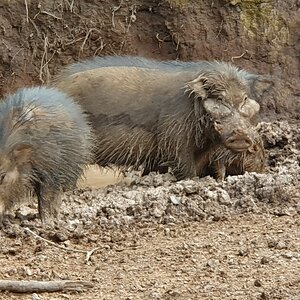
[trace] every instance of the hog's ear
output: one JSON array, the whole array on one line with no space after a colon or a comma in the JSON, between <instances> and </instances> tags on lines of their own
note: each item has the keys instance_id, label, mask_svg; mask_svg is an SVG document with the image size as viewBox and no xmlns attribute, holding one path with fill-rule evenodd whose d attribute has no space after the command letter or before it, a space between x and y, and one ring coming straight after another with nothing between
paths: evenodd
<instances>
[{"instance_id":1,"label":"hog's ear","mask_svg":"<svg viewBox=\"0 0 300 300\"><path fill-rule=\"evenodd\" d=\"M208 98L203 102L203 106L207 113L213 117L215 119L219 119L228 116L232 113L232 111L229 106L228 106L224 103L216 99Z\"/></svg>"},{"instance_id":2,"label":"hog's ear","mask_svg":"<svg viewBox=\"0 0 300 300\"><path fill-rule=\"evenodd\" d=\"M204 76L202 75L201 75L186 84L186 90L189 94L190 95L188 96L193 95L194 107L194 111L196 118L201 118L202 114L202 105L199 103L206 99L208 95L207 88L206 80Z\"/></svg>"},{"instance_id":3,"label":"hog's ear","mask_svg":"<svg viewBox=\"0 0 300 300\"><path fill-rule=\"evenodd\" d=\"M21 144L14 148L14 149L12 152L12 156L18 166L19 165L25 164L30 162L30 157L32 153L32 147L29 145L25 144Z\"/></svg>"},{"instance_id":4,"label":"hog's ear","mask_svg":"<svg viewBox=\"0 0 300 300\"><path fill-rule=\"evenodd\" d=\"M189 93L194 95L195 98L205 99L206 98L208 94L206 88L205 90L206 84L206 80L204 76L202 75L198 76L198 77L191 81L186 84L186 89Z\"/></svg>"},{"instance_id":5,"label":"hog's ear","mask_svg":"<svg viewBox=\"0 0 300 300\"><path fill-rule=\"evenodd\" d=\"M264 94L273 88L275 84L274 82L274 78L271 76L265 76L248 74L246 77L246 80L250 89L250 93L252 97L259 100Z\"/></svg>"}]
</instances>

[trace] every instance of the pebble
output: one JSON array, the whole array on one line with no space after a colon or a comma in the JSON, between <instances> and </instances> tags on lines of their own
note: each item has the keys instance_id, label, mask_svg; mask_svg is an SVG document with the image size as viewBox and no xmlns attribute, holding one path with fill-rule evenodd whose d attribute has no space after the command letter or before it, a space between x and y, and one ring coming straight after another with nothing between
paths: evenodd
<instances>
[{"instance_id":1,"label":"pebble","mask_svg":"<svg viewBox=\"0 0 300 300\"><path fill-rule=\"evenodd\" d=\"M33 293L31 299L32 300L42 300L42 297L35 293Z\"/></svg>"}]
</instances>

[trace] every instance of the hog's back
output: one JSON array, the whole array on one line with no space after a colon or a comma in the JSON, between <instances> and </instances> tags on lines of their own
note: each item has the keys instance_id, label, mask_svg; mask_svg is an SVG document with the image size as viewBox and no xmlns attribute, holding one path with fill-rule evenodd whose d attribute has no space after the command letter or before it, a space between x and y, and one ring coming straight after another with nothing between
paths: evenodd
<instances>
[{"instance_id":1,"label":"hog's back","mask_svg":"<svg viewBox=\"0 0 300 300\"><path fill-rule=\"evenodd\" d=\"M151 70L143 68L129 67L104 67L76 73L65 78L60 78L59 82L54 83L54 86L70 95L76 101L81 105L83 109L91 115L94 123L98 125L106 125L113 122L126 123L133 125L139 125L143 127L151 128L156 125L160 117L181 114L191 109L191 101L185 93L184 88L186 82L194 78L196 72L163 72L159 70Z\"/></svg>"}]
</instances>

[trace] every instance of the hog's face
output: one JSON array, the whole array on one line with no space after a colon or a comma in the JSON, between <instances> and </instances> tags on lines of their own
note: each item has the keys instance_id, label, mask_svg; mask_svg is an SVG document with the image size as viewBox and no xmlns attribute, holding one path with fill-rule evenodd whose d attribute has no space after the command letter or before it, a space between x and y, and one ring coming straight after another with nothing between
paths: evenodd
<instances>
[{"instance_id":1,"label":"hog's face","mask_svg":"<svg viewBox=\"0 0 300 300\"><path fill-rule=\"evenodd\" d=\"M28 169L30 165L29 159L31 148L26 145L20 145L16 147L12 151L7 154L4 152L0 153L0 195L8 193L9 191L20 178L22 175L22 170Z\"/></svg>"},{"instance_id":2,"label":"hog's face","mask_svg":"<svg viewBox=\"0 0 300 300\"><path fill-rule=\"evenodd\" d=\"M250 124L247 119L246 119L236 112L233 112L230 114L213 120L213 127L220 139L222 144L227 148L234 152L241 152L246 151L252 147L254 142L253 137L252 131L254 130L253 125Z\"/></svg>"},{"instance_id":3,"label":"hog's face","mask_svg":"<svg viewBox=\"0 0 300 300\"><path fill-rule=\"evenodd\" d=\"M1 155L0 162L0 195L8 190L10 185L11 185L17 180L19 176L17 168L17 166L11 162L11 160L5 155Z\"/></svg>"},{"instance_id":4,"label":"hog's face","mask_svg":"<svg viewBox=\"0 0 300 300\"><path fill-rule=\"evenodd\" d=\"M253 144L251 137L251 132L253 129L252 121L257 115L260 108L259 104L248 96L248 90L246 82L244 80L237 78L236 74L224 74L216 72L202 75L187 84L188 89L192 91L195 97L195 106L203 106L202 113L208 116L213 124L212 128L214 129L216 134L227 148L235 152L240 152L248 150ZM201 111L201 109L195 107L195 111Z\"/></svg>"}]
</instances>

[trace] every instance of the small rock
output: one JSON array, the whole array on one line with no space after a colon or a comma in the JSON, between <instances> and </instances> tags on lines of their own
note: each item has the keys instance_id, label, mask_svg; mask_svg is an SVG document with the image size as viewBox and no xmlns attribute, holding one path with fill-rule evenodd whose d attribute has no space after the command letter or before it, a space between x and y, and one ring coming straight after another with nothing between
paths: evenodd
<instances>
[{"instance_id":1,"label":"small rock","mask_svg":"<svg viewBox=\"0 0 300 300\"><path fill-rule=\"evenodd\" d=\"M277 241L273 240L268 240L267 243L269 248L275 248L276 244L277 246Z\"/></svg>"},{"instance_id":2,"label":"small rock","mask_svg":"<svg viewBox=\"0 0 300 300\"><path fill-rule=\"evenodd\" d=\"M266 257L262 257L260 262L262 263L260 264L268 264L269 263L269 259Z\"/></svg>"},{"instance_id":3,"label":"small rock","mask_svg":"<svg viewBox=\"0 0 300 300\"><path fill-rule=\"evenodd\" d=\"M238 253L240 257L241 256L246 256L250 253L249 252L247 248L241 248Z\"/></svg>"},{"instance_id":4,"label":"small rock","mask_svg":"<svg viewBox=\"0 0 300 300\"><path fill-rule=\"evenodd\" d=\"M279 241L278 242L275 247L275 248L279 250L286 249L287 249L287 243L281 240Z\"/></svg>"},{"instance_id":5,"label":"small rock","mask_svg":"<svg viewBox=\"0 0 300 300\"><path fill-rule=\"evenodd\" d=\"M42 300L41 296L37 295L39 294L34 293L33 295L32 293L32 298L30 299L35 300Z\"/></svg>"},{"instance_id":6,"label":"small rock","mask_svg":"<svg viewBox=\"0 0 300 300\"><path fill-rule=\"evenodd\" d=\"M51 240L55 242L65 242L67 239L68 241L68 239L67 235L64 234L60 232L55 232L57 233L52 234L50 237Z\"/></svg>"},{"instance_id":7,"label":"small rock","mask_svg":"<svg viewBox=\"0 0 300 300\"><path fill-rule=\"evenodd\" d=\"M7 272L7 274L11 276L12 275L17 274L17 269L15 268L11 268L13 269L9 269Z\"/></svg>"},{"instance_id":8,"label":"small rock","mask_svg":"<svg viewBox=\"0 0 300 300\"><path fill-rule=\"evenodd\" d=\"M160 209L156 207L153 211L153 217L154 215L157 219L158 218L162 217L163 213L164 212Z\"/></svg>"},{"instance_id":9,"label":"small rock","mask_svg":"<svg viewBox=\"0 0 300 300\"><path fill-rule=\"evenodd\" d=\"M171 235L170 234L170 228L165 228L164 230L164 234L167 236Z\"/></svg>"},{"instance_id":10,"label":"small rock","mask_svg":"<svg viewBox=\"0 0 300 300\"><path fill-rule=\"evenodd\" d=\"M193 194L198 192L198 190L197 186L194 181L190 182L192 181L189 181L183 184L184 190L186 194Z\"/></svg>"},{"instance_id":11,"label":"small rock","mask_svg":"<svg viewBox=\"0 0 300 300\"><path fill-rule=\"evenodd\" d=\"M282 257L288 259L292 259L293 258L297 259L297 254L295 254L291 252L289 252L281 254Z\"/></svg>"},{"instance_id":12,"label":"small rock","mask_svg":"<svg viewBox=\"0 0 300 300\"><path fill-rule=\"evenodd\" d=\"M33 270L27 267L24 267L24 271L27 276L32 276L33 274Z\"/></svg>"},{"instance_id":13,"label":"small rock","mask_svg":"<svg viewBox=\"0 0 300 300\"><path fill-rule=\"evenodd\" d=\"M222 218L222 216L217 213L213 216L212 220L218 222L216 221L220 221Z\"/></svg>"},{"instance_id":14,"label":"small rock","mask_svg":"<svg viewBox=\"0 0 300 300\"><path fill-rule=\"evenodd\" d=\"M262 285L262 282L258 279L257 278L254 282L254 286L259 287L263 286Z\"/></svg>"},{"instance_id":15,"label":"small rock","mask_svg":"<svg viewBox=\"0 0 300 300\"><path fill-rule=\"evenodd\" d=\"M269 298L269 296L264 292L262 292L260 296L260 299L264 300L268 300Z\"/></svg>"},{"instance_id":16,"label":"small rock","mask_svg":"<svg viewBox=\"0 0 300 300\"><path fill-rule=\"evenodd\" d=\"M231 203L231 199L227 191L226 191L222 189L221 189L217 192L219 192L218 199L219 203L222 205L230 205Z\"/></svg>"},{"instance_id":17,"label":"small rock","mask_svg":"<svg viewBox=\"0 0 300 300\"><path fill-rule=\"evenodd\" d=\"M176 196L172 195L170 195L170 199L173 204L175 205L179 205L181 202L181 197Z\"/></svg>"},{"instance_id":18,"label":"small rock","mask_svg":"<svg viewBox=\"0 0 300 300\"><path fill-rule=\"evenodd\" d=\"M152 292L150 295L151 299L161 299L161 296L159 292Z\"/></svg>"},{"instance_id":19,"label":"small rock","mask_svg":"<svg viewBox=\"0 0 300 300\"><path fill-rule=\"evenodd\" d=\"M14 256L19 252L21 252L16 250L18 249L12 248L11 248L6 251L4 252L10 255Z\"/></svg>"}]
</instances>

